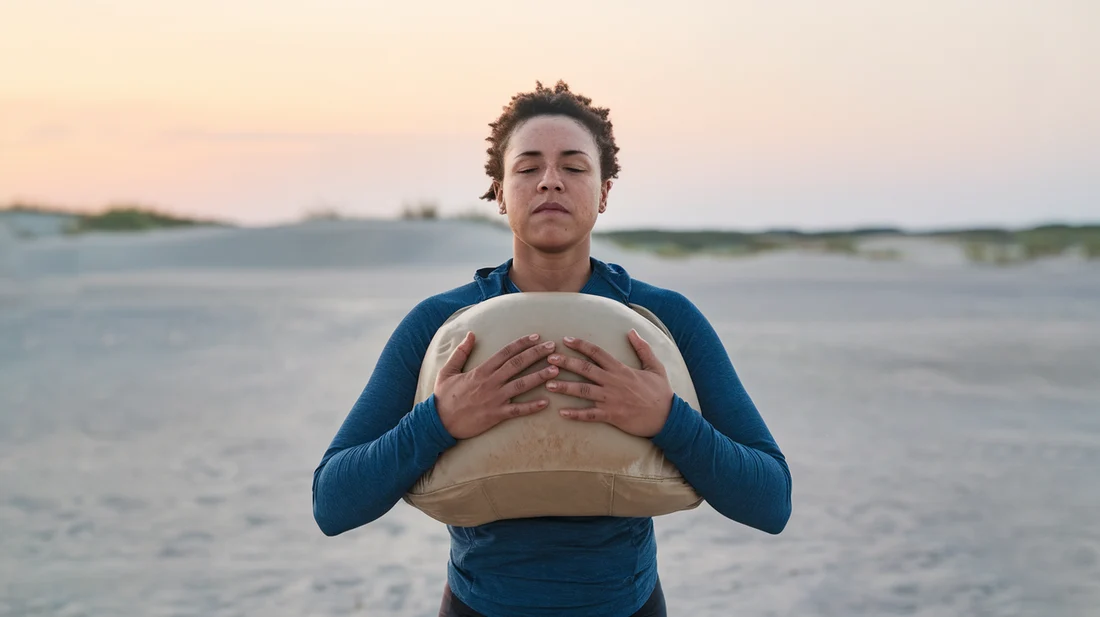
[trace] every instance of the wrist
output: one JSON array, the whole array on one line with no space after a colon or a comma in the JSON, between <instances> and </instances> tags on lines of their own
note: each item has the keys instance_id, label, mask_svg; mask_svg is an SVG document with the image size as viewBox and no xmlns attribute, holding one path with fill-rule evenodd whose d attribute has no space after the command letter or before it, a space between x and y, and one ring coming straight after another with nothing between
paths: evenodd
<instances>
[{"instance_id":1,"label":"wrist","mask_svg":"<svg viewBox=\"0 0 1100 617\"><path fill-rule=\"evenodd\" d=\"M424 401L424 411L429 416L430 424L430 430L433 436L433 440L440 449L441 452L453 446L457 443L457 439L450 433L443 421L439 409L439 400L434 393Z\"/></svg>"},{"instance_id":2,"label":"wrist","mask_svg":"<svg viewBox=\"0 0 1100 617\"><path fill-rule=\"evenodd\" d=\"M690 441L691 415L698 415L687 402L677 395L673 394L669 410L662 427L651 439L656 445L664 450L677 448Z\"/></svg>"}]
</instances>

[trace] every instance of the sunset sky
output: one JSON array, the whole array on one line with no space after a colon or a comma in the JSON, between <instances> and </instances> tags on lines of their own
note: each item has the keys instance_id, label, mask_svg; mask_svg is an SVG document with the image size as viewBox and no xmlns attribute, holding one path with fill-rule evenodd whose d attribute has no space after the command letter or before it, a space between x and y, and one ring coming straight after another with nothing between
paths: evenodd
<instances>
[{"instance_id":1,"label":"sunset sky","mask_svg":"<svg viewBox=\"0 0 1100 617\"><path fill-rule=\"evenodd\" d=\"M395 215L405 201L434 200L446 211L493 208L476 199L488 185L483 169L486 127L515 92L561 79L612 111L623 170L611 194L604 227L824 228L883 224L919 228L980 224L1018 225L1049 221L1100 221L1100 3L1094 0L885 2L874 0L763 2L537 2L478 0L459 2L284 1L0 0L0 204L20 200L88 209L119 201L139 202L182 213L263 225L294 220L310 209L328 207L356 215Z\"/></svg>"}]
</instances>

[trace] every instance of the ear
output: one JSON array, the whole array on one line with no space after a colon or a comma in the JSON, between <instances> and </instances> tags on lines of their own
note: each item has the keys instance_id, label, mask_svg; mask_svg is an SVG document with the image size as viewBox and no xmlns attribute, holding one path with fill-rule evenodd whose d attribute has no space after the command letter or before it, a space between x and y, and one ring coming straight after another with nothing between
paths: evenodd
<instances>
[{"instance_id":1,"label":"ear","mask_svg":"<svg viewBox=\"0 0 1100 617\"><path fill-rule=\"evenodd\" d=\"M609 179L604 181L601 187L601 193L599 207L599 211L602 212L606 209L607 203L608 195L613 185L612 179Z\"/></svg>"},{"instance_id":2,"label":"ear","mask_svg":"<svg viewBox=\"0 0 1100 617\"><path fill-rule=\"evenodd\" d=\"M502 187L499 181L494 180L492 184L492 189L498 206L504 206L504 201Z\"/></svg>"}]
</instances>

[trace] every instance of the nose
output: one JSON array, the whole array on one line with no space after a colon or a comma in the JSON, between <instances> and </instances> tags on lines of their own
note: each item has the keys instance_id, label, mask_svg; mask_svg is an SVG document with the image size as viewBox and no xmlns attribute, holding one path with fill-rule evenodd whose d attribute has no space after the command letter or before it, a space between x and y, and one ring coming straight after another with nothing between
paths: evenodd
<instances>
[{"instance_id":1,"label":"nose","mask_svg":"<svg viewBox=\"0 0 1100 617\"><path fill-rule=\"evenodd\" d=\"M548 166L546 171L537 188L539 192L548 192L552 190L559 192L564 192L564 184L558 171L552 166Z\"/></svg>"}]
</instances>

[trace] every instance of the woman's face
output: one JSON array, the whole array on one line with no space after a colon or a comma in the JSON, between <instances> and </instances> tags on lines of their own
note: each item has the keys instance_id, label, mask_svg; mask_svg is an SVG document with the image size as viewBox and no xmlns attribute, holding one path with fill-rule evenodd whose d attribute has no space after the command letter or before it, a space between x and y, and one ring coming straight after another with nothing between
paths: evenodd
<instances>
[{"instance_id":1,"label":"woman's face","mask_svg":"<svg viewBox=\"0 0 1100 617\"><path fill-rule=\"evenodd\" d=\"M593 136L582 124L566 116L537 116L522 123L512 132L503 155L504 176L502 190L497 191L498 200L506 209L510 225L516 238L535 249L546 252L563 252L587 241L612 183L610 179L602 183L598 149Z\"/></svg>"}]
</instances>

